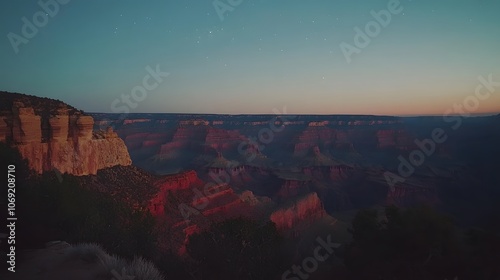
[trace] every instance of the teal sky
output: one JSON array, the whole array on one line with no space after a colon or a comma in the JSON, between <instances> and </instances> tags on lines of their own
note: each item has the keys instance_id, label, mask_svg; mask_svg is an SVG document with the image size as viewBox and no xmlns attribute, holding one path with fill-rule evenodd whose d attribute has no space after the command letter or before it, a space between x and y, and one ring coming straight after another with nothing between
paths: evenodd
<instances>
[{"instance_id":1,"label":"teal sky","mask_svg":"<svg viewBox=\"0 0 500 280\"><path fill-rule=\"evenodd\" d=\"M0 90L18 92L59 99L88 112L113 112L112 103L123 95L130 95L133 88L141 85L149 66L171 74L134 107L129 112L205 113L272 113L273 108L281 109L286 105L288 113L307 114L358 114L413 115L440 114L473 93L479 82L477 77L492 74L495 81L500 81L500 0L401 0L402 13L393 15L388 27L382 27L380 33L348 63L340 47L342 41L354 46L355 26L363 29L373 18L370 11L386 10L389 0L319 0L315 1L283 0L243 1L224 14L222 21L211 0L158 1L114 0L73 0L59 8L27 43L19 43L16 51L8 36L22 36L23 16L33 23L33 15L42 9L37 1L5 0L0 3L0 35ZM488 100L482 101L476 113L500 113L500 87Z\"/></svg>"}]
</instances>

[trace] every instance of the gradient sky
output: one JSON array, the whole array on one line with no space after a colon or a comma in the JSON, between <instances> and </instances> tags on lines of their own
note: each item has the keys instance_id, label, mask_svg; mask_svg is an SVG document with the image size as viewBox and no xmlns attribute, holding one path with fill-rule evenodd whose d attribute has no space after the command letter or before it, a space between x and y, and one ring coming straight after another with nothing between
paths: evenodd
<instances>
[{"instance_id":1,"label":"gradient sky","mask_svg":"<svg viewBox=\"0 0 500 280\"><path fill-rule=\"evenodd\" d=\"M355 27L363 28L372 18L370 11L386 9L389 0L265 0L257 1L245 0L220 20L211 0L107 0L73 0L66 4L25 44L21 44L16 55L8 37L10 32L20 35L24 16L33 22L33 15L41 9L37 1L5 0L0 2L0 35L0 90L19 92L58 99L89 112L112 112L111 104L122 95L130 95L132 88L141 84L146 72L145 67L160 65L160 69L171 74L130 112L207 113L272 113L273 108L287 107L287 113L304 114L352 114L415 115L440 114L473 93L479 83L477 77L493 74L494 80L500 81L500 0L400 0L404 12L393 16L389 25L383 29L360 54L354 54L350 65L346 60L339 45L344 42L354 45ZM482 101L476 113L500 113L500 87L488 100Z\"/></svg>"}]
</instances>

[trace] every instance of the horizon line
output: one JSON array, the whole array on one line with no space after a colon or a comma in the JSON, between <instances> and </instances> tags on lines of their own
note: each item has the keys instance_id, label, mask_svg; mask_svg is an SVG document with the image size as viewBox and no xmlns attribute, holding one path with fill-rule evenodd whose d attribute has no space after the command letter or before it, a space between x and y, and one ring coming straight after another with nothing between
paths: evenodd
<instances>
[{"instance_id":1,"label":"horizon line","mask_svg":"<svg viewBox=\"0 0 500 280\"><path fill-rule=\"evenodd\" d=\"M438 114L420 115L416 114L402 115L388 115L366 114L325 114L303 113L299 113L295 114L291 113L284 114L260 113L240 113L236 114L232 113L183 113L161 112L136 112L132 113L126 113L125 115L153 114L156 115L164 114L173 115L194 115L223 116L346 116L369 117L390 117L395 118L399 117L403 118L420 117L443 117L445 114ZM469 117L487 117L496 116L500 115L500 112L489 112L487 113L477 113L475 114L471 113ZM90 114L100 114L121 115L125 113L99 112L94 112L84 111L85 113ZM450 114L447 116L462 116L459 114Z\"/></svg>"}]
</instances>

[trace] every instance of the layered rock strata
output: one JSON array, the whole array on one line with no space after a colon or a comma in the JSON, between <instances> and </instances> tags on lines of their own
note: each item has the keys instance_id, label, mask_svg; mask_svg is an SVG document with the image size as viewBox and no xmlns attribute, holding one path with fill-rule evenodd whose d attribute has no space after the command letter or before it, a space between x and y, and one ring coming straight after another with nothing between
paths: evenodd
<instances>
[{"instance_id":1,"label":"layered rock strata","mask_svg":"<svg viewBox=\"0 0 500 280\"><path fill-rule=\"evenodd\" d=\"M38 173L57 170L62 173L66 173L79 176L83 175L96 174L98 170L118 165L127 166L132 163L126 147L124 143L111 128L106 131L93 132L94 121L92 117L73 110L63 103L56 103L57 108L36 108L31 105L31 99L27 102L20 98L21 101L14 99L10 110L1 110L0 115L0 141L5 142L17 148L23 158L27 159L30 168Z\"/></svg>"}]
</instances>

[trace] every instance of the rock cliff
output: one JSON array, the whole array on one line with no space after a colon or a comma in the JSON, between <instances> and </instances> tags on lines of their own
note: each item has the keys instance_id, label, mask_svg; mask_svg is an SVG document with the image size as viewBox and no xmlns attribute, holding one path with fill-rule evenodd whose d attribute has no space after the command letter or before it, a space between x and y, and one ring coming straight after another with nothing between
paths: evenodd
<instances>
[{"instance_id":1,"label":"rock cliff","mask_svg":"<svg viewBox=\"0 0 500 280\"><path fill-rule=\"evenodd\" d=\"M6 142L17 148L23 157L28 160L30 168L38 173L55 170L60 172L79 176L83 175L96 174L99 169L120 165L126 166L131 164L131 160L124 143L111 128L106 131L93 132L94 119L86 115L72 107L59 101L20 94L1 92L0 99L2 104L0 108L0 141Z\"/></svg>"},{"instance_id":2,"label":"rock cliff","mask_svg":"<svg viewBox=\"0 0 500 280\"><path fill-rule=\"evenodd\" d=\"M283 208L272 213L269 219L274 222L279 230L288 230L293 228L299 223L306 221L311 223L320 218L326 215L326 211L324 210L323 205L321 201L316 193L311 193L293 203L290 207Z\"/></svg>"},{"instance_id":3,"label":"rock cliff","mask_svg":"<svg viewBox=\"0 0 500 280\"><path fill-rule=\"evenodd\" d=\"M165 176L158 180L155 184L158 190L154 197L149 200L149 204L148 208L151 213L156 216L163 215L165 210L165 206L167 203L169 192L173 191L186 190L190 188L198 187L204 183L197 177L196 171L192 171L187 171L177 174L173 175Z\"/></svg>"}]
</instances>

